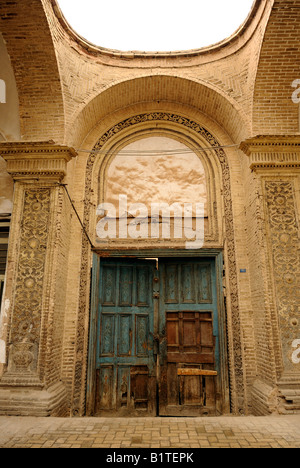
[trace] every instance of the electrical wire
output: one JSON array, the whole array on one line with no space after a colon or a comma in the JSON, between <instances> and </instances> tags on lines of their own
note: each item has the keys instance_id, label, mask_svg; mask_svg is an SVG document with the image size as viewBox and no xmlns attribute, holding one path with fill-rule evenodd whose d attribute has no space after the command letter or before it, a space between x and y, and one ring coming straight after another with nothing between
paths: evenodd
<instances>
[{"instance_id":1,"label":"electrical wire","mask_svg":"<svg viewBox=\"0 0 300 468\"><path fill-rule=\"evenodd\" d=\"M76 215L84 233L92 249L94 249L94 246L87 232L76 209L68 191L67 186L66 184L59 183L58 185L64 188L65 191L67 195L71 205Z\"/></svg>"},{"instance_id":2,"label":"electrical wire","mask_svg":"<svg viewBox=\"0 0 300 468\"><path fill-rule=\"evenodd\" d=\"M106 151L94 149L91 150L87 149L76 149L77 153L82 153L110 155L127 156L154 156L184 154L194 154L195 152L199 152L214 151L218 149L231 148L236 148L241 145L236 144L234 145L226 145L210 147L204 147L181 149L168 150L164 149L160 150L156 149L157 150L143 150L139 151L121 150L117 153L114 151Z\"/></svg>"},{"instance_id":3,"label":"electrical wire","mask_svg":"<svg viewBox=\"0 0 300 468\"><path fill-rule=\"evenodd\" d=\"M194 154L195 152L199 152L214 151L218 149L231 148L236 148L241 145L226 145L218 146L203 148L199 147L197 148L192 148L168 150L144 150L138 151L122 150L117 154L122 157L133 156L152 156L173 155ZM93 250L95 248L84 226L76 209L68 191L66 184L58 184L63 187L67 195L73 209L76 215L84 233L90 245ZM106 151L94 149L90 150L86 149L75 149L78 153L82 152L92 154L116 155L116 151ZM177 227L177 223L174 223L174 227Z\"/></svg>"}]
</instances>

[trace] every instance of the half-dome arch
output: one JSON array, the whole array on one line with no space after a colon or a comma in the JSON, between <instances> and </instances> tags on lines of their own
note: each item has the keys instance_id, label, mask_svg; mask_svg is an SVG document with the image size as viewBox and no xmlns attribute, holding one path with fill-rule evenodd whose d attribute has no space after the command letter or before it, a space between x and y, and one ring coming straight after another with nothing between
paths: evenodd
<instances>
[{"instance_id":1,"label":"half-dome arch","mask_svg":"<svg viewBox=\"0 0 300 468\"><path fill-rule=\"evenodd\" d=\"M155 106L157 111L163 108L164 103L177 103L197 110L203 113L219 124L230 136L233 141L238 143L250 134L250 122L239 105L235 101L206 83L178 76L162 75L149 75L121 81L110 86L89 101L86 105L72 120L68 129L68 144L78 148L89 134L101 120L119 110L124 108L124 117L129 117L133 105L150 103Z\"/></svg>"}]
</instances>

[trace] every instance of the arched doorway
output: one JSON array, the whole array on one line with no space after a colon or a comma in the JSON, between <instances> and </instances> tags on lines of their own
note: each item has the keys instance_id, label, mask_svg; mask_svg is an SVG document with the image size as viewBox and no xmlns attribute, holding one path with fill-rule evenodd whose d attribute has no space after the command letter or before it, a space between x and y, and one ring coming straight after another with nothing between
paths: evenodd
<instances>
[{"instance_id":1,"label":"arched doorway","mask_svg":"<svg viewBox=\"0 0 300 468\"><path fill-rule=\"evenodd\" d=\"M218 221L222 215L223 205L215 185L222 182L222 174L216 158L202 142L202 147L188 136L169 126L164 129L147 128L143 128L115 142L103 152L98 147L92 179L97 187L97 203L116 203L120 194L125 195L130 202L148 207L150 201L172 204L201 199L204 208L202 216L204 224L205 239L201 249L186 249L186 239L166 238L160 234L155 239L139 235L132 238L128 235L117 238L96 239L97 250L94 256L92 306L87 404L87 414L146 415L186 415L219 414L229 412L229 396L225 317L222 290L223 258L222 237L218 228ZM107 213L98 211L98 220L108 222ZM115 209L115 223L121 222L120 212ZM132 223L132 213L126 217L127 227ZM173 181L171 197L166 182ZM173 215L173 229L177 220Z\"/></svg>"}]
</instances>

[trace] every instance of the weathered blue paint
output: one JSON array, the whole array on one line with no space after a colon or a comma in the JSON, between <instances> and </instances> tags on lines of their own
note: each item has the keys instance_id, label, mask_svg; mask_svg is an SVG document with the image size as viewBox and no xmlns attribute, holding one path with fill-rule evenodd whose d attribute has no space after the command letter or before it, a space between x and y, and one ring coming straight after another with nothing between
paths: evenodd
<instances>
[{"instance_id":1,"label":"weathered blue paint","mask_svg":"<svg viewBox=\"0 0 300 468\"><path fill-rule=\"evenodd\" d=\"M170 381L174 366L181 367L199 366L205 369L215 369L218 373L216 391L222 396L222 387L226 389L226 372L225 365L226 345L224 335L224 314L219 313L222 308L222 275L223 267L222 254L212 258L160 258L158 272L155 262L142 259L101 259L95 254L94 263L90 343L90 357L88 383L88 400L90 404L89 414L100 413L134 414L139 411L152 415L156 414L157 382L160 388L159 396L161 414L168 414L167 408L168 404L167 397L168 389L178 385L177 381ZM201 354L205 362L193 362L193 357L186 362L175 360L168 371L168 317L186 330L186 337L202 327L204 336L212 326L213 342L213 354L209 356L209 349ZM178 402L173 403L172 415L176 415ZM201 341L201 332L194 339Z\"/></svg>"},{"instance_id":2,"label":"weathered blue paint","mask_svg":"<svg viewBox=\"0 0 300 468\"><path fill-rule=\"evenodd\" d=\"M216 268L214 259L175 259L160 261L160 334L165 330L166 316L167 311L172 311L211 312L213 321L213 334L216 340L215 353L215 361L217 367L220 360L218 342L219 332L218 309L218 282L220 278L217 279Z\"/></svg>"},{"instance_id":3,"label":"weathered blue paint","mask_svg":"<svg viewBox=\"0 0 300 468\"><path fill-rule=\"evenodd\" d=\"M152 263L139 261L101 260L99 291L99 308L97 330L96 368L99 376L98 388L100 392L98 406L99 410L127 410L132 412L139 409L149 409L149 397L146 385L144 394L139 394L140 398L136 398L139 390L133 387L132 382L144 380L144 384L149 379L155 377L155 361L153 351L154 313L153 312L153 271L154 267Z\"/></svg>"},{"instance_id":4,"label":"weathered blue paint","mask_svg":"<svg viewBox=\"0 0 300 468\"><path fill-rule=\"evenodd\" d=\"M218 292L219 280L217 276L215 259L165 259L160 262L160 285L159 324L160 346L159 354L160 358L160 414L165 415L188 414L200 412L206 404L199 394L203 391L203 386L198 377L190 377L182 378L179 384L177 373L178 368L185 367L198 368L217 371L220 377L219 316L218 312L219 304ZM212 377L209 377L211 386L210 393L210 411L216 411L216 398L218 383L212 383ZM184 404L181 389L184 393L186 404Z\"/></svg>"}]
</instances>

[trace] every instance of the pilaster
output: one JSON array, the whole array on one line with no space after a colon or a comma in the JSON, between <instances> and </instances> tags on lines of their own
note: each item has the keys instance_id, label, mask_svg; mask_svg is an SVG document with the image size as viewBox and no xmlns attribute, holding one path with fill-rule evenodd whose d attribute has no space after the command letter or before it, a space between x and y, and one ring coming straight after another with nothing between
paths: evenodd
<instances>
[{"instance_id":1,"label":"pilaster","mask_svg":"<svg viewBox=\"0 0 300 468\"><path fill-rule=\"evenodd\" d=\"M269 355L270 359L274 359L275 379L266 381L260 374L253 390L253 407L260 409L256 412L260 414L277 411L284 413L300 412L300 269L299 217L300 209L299 199L300 179L300 136L259 136L248 140L242 143L241 148L250 159L250 168L255 174L259 188L256 202L259 206L262 219L264 245L268 283L268 303L265 308L269 310L268 337Z\"/></svg>"},{"instance_id":2,"label":"pilaster","mask_svg":"<svg viewBox=\"0 0 300 468\"><path fill-rule=\"evenodd\" d=\"M69 206L66 202L64 188L60 185L66 175L68 162L76 155L73 149L56 145L52 142L23 143L0 143L0 155L7 161L7 169L14 180L14 203L9 247L5 301L8 306L0 337L5 342L6 354L5 370L0 381L0 414L39 415L62 415L66 413L67 403L67 395L60 378L60 372L62 349L66 270L66 259L68 252L68 225L70 221Z\"/></svg>"}]
</instances>

